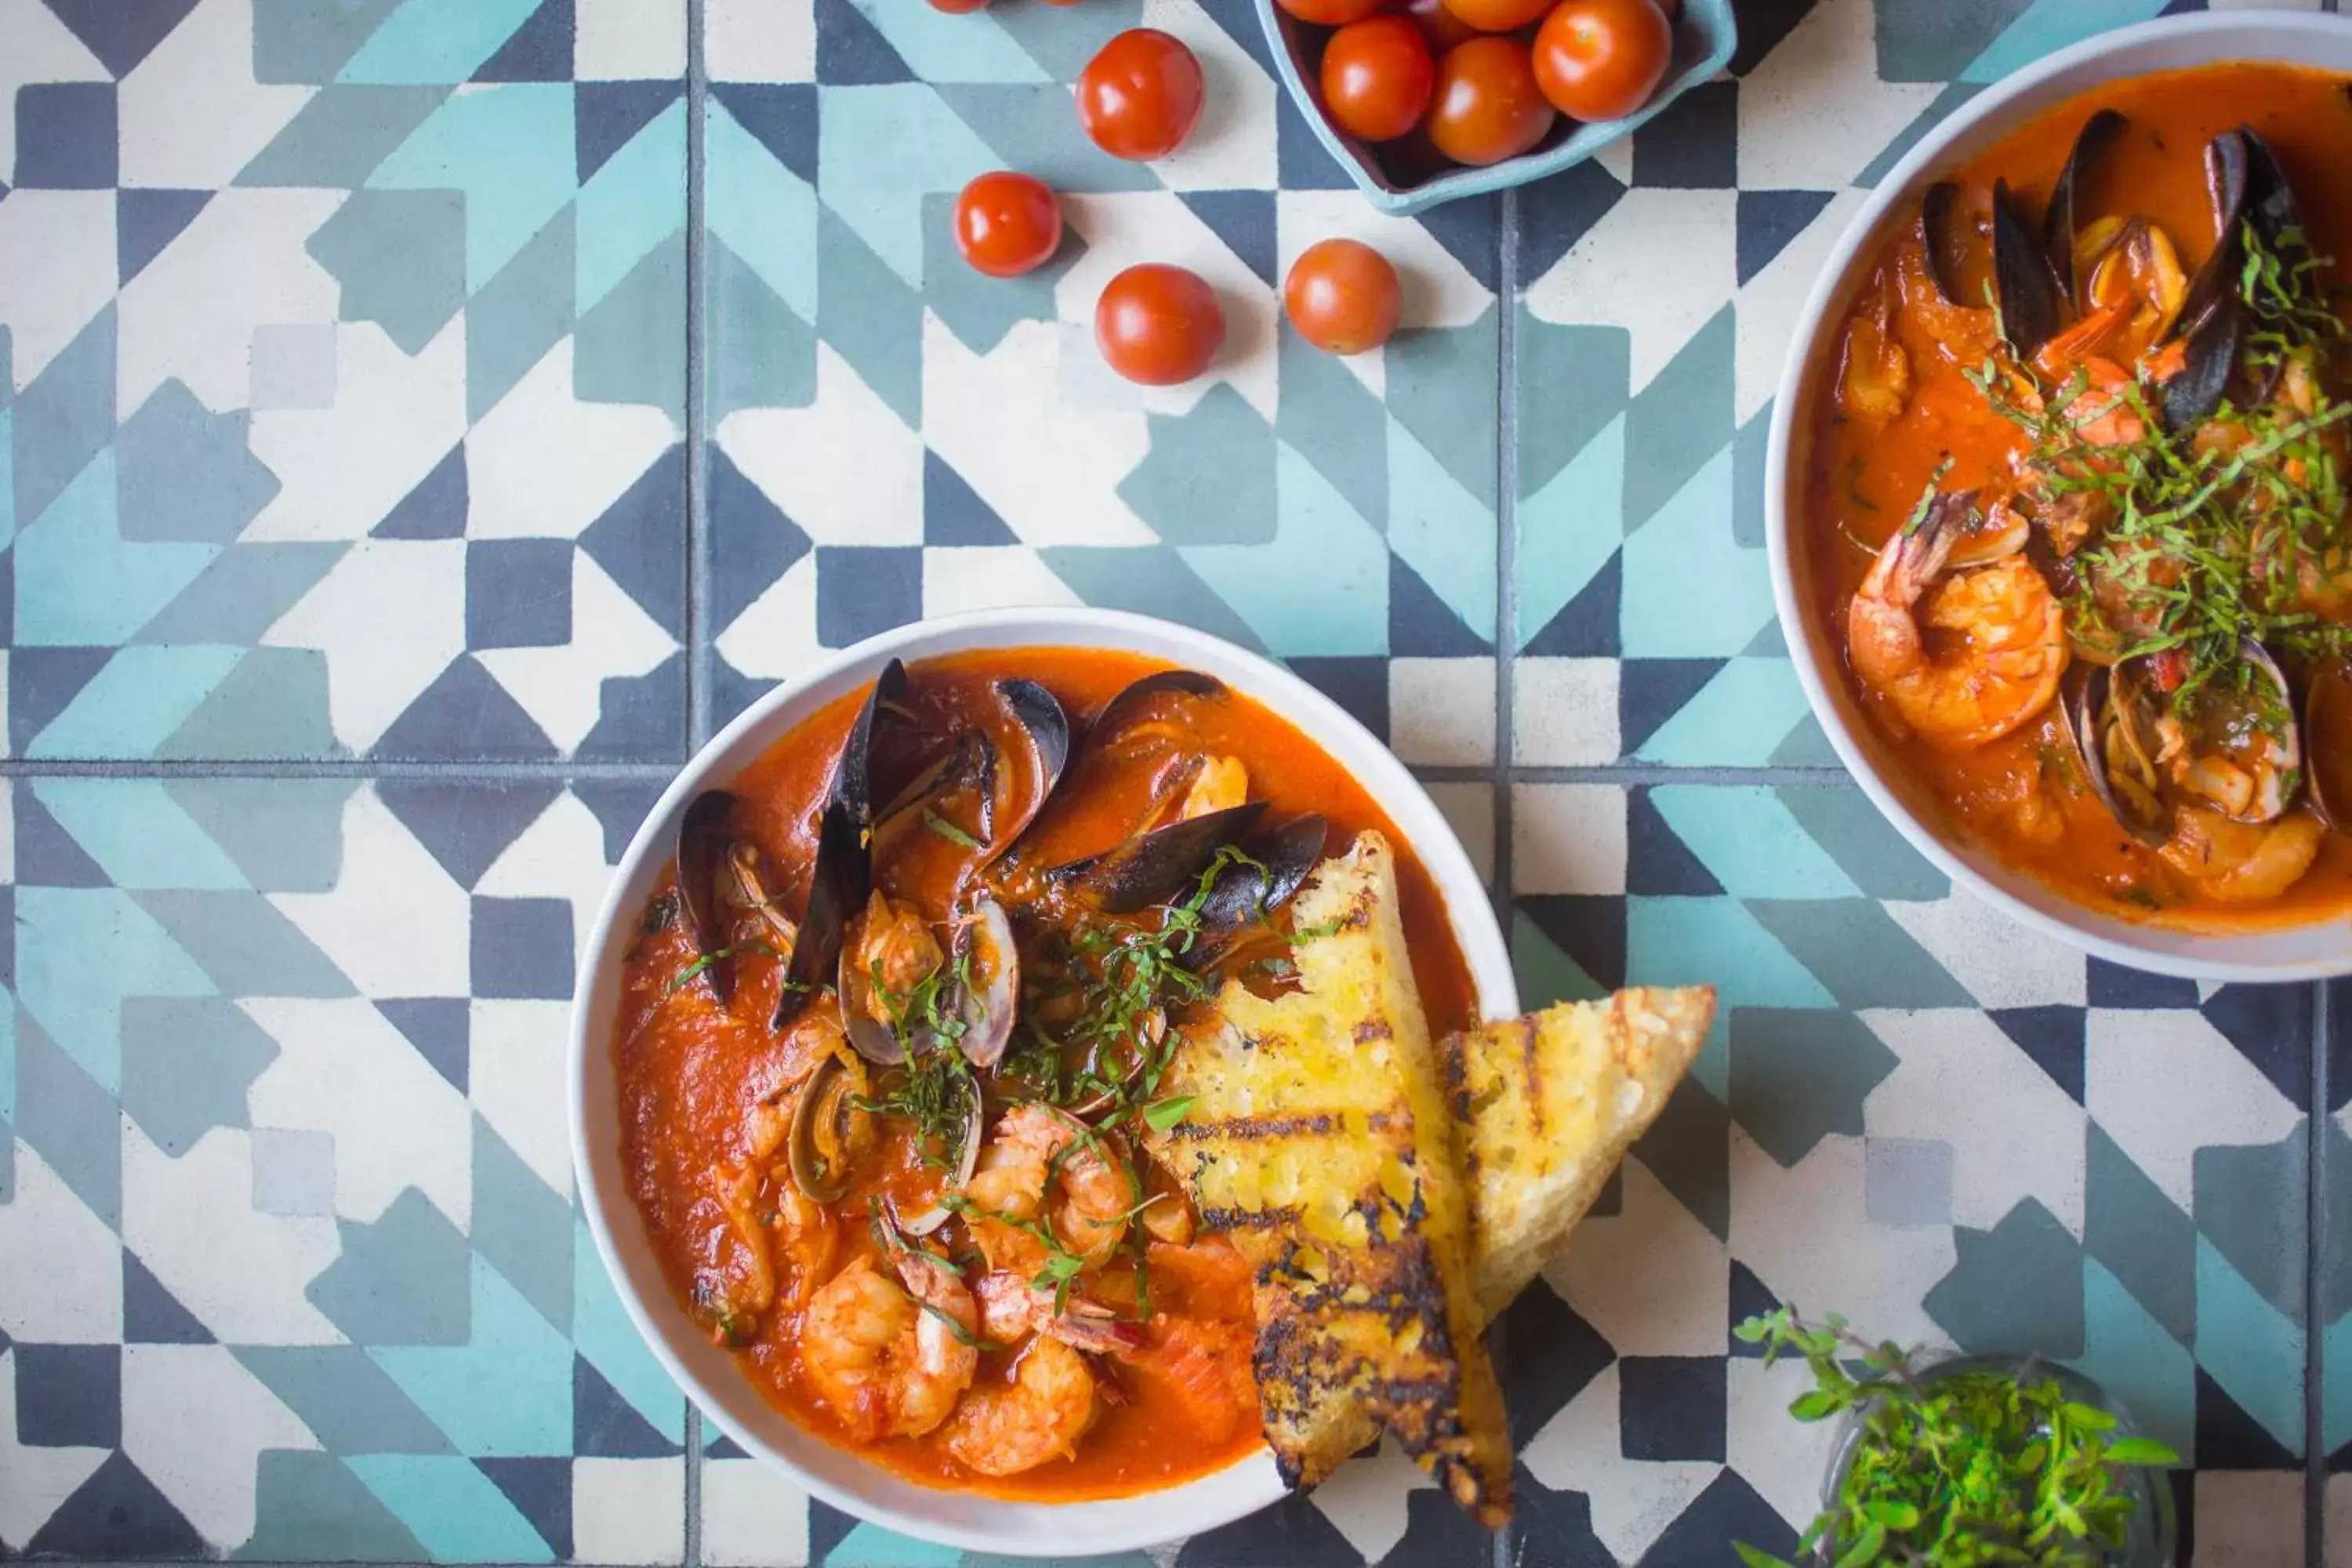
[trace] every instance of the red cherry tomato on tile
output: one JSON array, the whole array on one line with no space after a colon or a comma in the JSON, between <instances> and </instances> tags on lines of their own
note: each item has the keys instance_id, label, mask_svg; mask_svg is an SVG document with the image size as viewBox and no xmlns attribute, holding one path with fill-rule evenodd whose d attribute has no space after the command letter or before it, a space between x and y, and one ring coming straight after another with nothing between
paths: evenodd
<instances>
[{"instance_id":1,"label":"red cherry tomato on tile","mask_svg":"<svg viewBox=\"0 0 2352 1568\"><path fill-rule=\"evenodd\" d=\"M1283 9L1299 21L1324 26L1341 26L1378 14L1387 7L1387 0L1276 0Z\"/></svg>"},{"instance_id":2,"label":"red cherry tomato on tile","mask_svg":"<svg viewBox=\"0 0 2352 1568\"><path fill-rule=\"evenodd\" d=\"M1330 353L1344 355L1364 353L1385 342L1397 327L1402 307L1402 290L1395 268L1378 250L1352 239L1334 238L1318 242L1301 254L1286 276L1284 290L1285 310L1294 326L1308 342Z\"/></svg>"},{"instance_id":3,"label":"red cherry tomato on tile","mask_svg":"<svg viewBox=\"0 0 2352 1568\"><path fill-rule=\"evenodd\" d=\"M1183 43L1164 32L1138 27L1115 36L1083 69L1077 87L1078 113L1087 133L1105 153L1133 161L1150 161L1174 152L1197 124L1204 101L1203 79L1197 58Z\"/></svg>"},{"instance_id":4,"label":"red cherry tomato on tile","mask_svg":"<svg viewBox=\"0 0 2352 1568\"><path fill-rule=\"evenodd\" d=\"M1428 137L1442 153L1462 164L1490 165L1527 152L1541 141L1555 121L1555 111L1539 90L1527 48L1512 38L1484 36L1456 47L1439 61L1434 93L1427 121Z\"/></svg>"},{"instance_id":5,"label":"red cherry tomato on tile","mask_svg":"<svg viewBox=\"0 0 2352 1568\"><path fill-rule=\"evenodd\" d=\"M1479 30L1455 15L1443 0L1408 0L1400 9L1422 29L1434 54L1441 54L1457 45L1479 35Z\"/></svg>"},{"instance_id":6,"label":"red cherry tomato on tile","mask_svg":"<svg viewBox=\"0 0 2352 1568\"><path fill-rule=\"evenodd\" d=\"M1543 16L1555 0L1445 0L1446 6L1462 21L1479 32L1504 33L1535 23Z\"/></svg>"},{"instance_id":7,"label":"red cherry tomato on tile","mask_svg":"<svg viewBox=\"0 0 2352 1568\"><path fill-rule=\"evenodd\" d=\"M1049 260L1060 245L1063 225L1061 211L1051 189L1033 177L1008 170L982 174L964 186L954 211L954 235L959 250L974 268L992 277L1008 278L1024 274Z\"/></svg>"},{"instance_id":8,"label":"red cherry tomato on tile","mask_svg":"<svg viewBox=\"0 0 2352 1568\"><path fill-rule=\"evenodd\" d=\"M1533 66L1545 97L1562 112L1585 121L1616 120L1633 113L1646 103L1669 68L1674 44L1672 26L1654 0L1562 0L1543 22L1533 47Z\"/></svg>"},{"instance_id":9,"label":"red cherry tomato on tile","mask_svg":"<svg viewBox=\"0 0 2352 1568\"><path fill-rule=\"evenodd\" d=\"M1435 81L1435 59L1421 30L1402 16L1381 16L1351 24L1334 32L1326 44L1320 73L1325 111L1339 128L1367 142L1385 142L1403 135L1418 124L1426 111Z\"/></svg>"},{"instance_id":10,"label":"red cherry tomato on tile","mask_svg":"<svg viewBox=\"0 0 2352 1568\"><path fill-rule=\"evenodd\" d=\"M929 0L933 8L945 13L955 14L968 14L985 8L990 0Z\"/></svg>"},{"instance_id":11,"label":"red cherry tomato on tile","mask_svg":"<svg viewBox=\"0 0 2352 1568\"><path fill-rule=\"evenodd\" d=\"M1113 370L1129 380L1153 385L1177 384L1195 378L1210 366L1223 344L1225 328L1223 311L1213 288L1191 270L1167 264L1142 264L1122 270L1107 284L1097 304L1096 332L1098 348Z\"/></svg>"}]
</instances>

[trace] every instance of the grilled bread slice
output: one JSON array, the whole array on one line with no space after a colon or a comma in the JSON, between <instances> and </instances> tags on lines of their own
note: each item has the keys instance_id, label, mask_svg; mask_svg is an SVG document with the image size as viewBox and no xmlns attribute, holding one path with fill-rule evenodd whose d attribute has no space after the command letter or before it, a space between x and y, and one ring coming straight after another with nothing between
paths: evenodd
<instances>
[{"instance_id":1,"label":"grilled bread slice","mask_svg":"<svg viewBox=\"0 0 2352 1568\"><path fill-rule=\"evenodd\" d=\"M1560 1005L1525 1017L1447 1037L1442 1047L1461 1163L1469 1188L1474 1232L1476 1321L1482 1327L1503 1310L1558 1250L1637 1138L1653 1123L1706 1040L1716 1009L1712 987L1627 990L1601 1001Z\"/></svg>"},{"instance_id":2,"label":"grilled bread slice","mask_svg":"<svg viewBox=\"0 0 2352 1568\"><path fill-rule=\"evenodd\" d=\"M1345 854L1321 866L1293 903L1296 926L1323 934L1297 948L1302 990L1270 1001L1230 983L1219 998L1223 1026L1179 1052L1162 1091L1197 1097L1182 1122L1155 1141L1155 1154L1190 1189L1205 1225L1226 1231L1254 1267L1257 1342L1254 1360L1265 1432L1286 1480L1311 1486L1387 1426L1461 1505L1489 1524L1509 1517L1512 1459L1500 1395L1475 1318L1468 1194L1461 1179L1441 1061L1428 1034L1400 927L1393 852L1381 834L1365 832Z\"/></svg>"}]
</instances>

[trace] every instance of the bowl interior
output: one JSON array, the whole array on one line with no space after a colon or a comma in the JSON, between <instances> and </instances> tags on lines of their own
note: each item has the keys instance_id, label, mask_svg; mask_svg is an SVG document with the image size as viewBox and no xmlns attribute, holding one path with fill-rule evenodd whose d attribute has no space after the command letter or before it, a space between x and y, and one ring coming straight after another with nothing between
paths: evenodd
<instances>
[{"instance_id":1,"label":"bowl interior","mask_svg":"<svg viewBox=\"0 0 2352 1568\"><path fill-rule=\"evenodd\" d=\"M1071 1556L1129 1550L1200 1532L1278 1500L1284 1489L1265 1449L1223 1471L1167 1489L1118 1500L1058 1504L1017 1501L917 1486L808 1434L762 1400L725 1353L700 1336L677 1305L626 1188L618 1145L619 1107L610 1055L623 953L634 918L666 866L676 816L701 789L726 782L814 711L868 681L888 656L917 659L973 648L1058 646L1129 650L1202 669L1264 703L1349 767L1409 841L1440 889L1486 1016L1506 1016L1517 1010L1507 945L1478 876L1452 830L1405 767L1335 703L1284 669L1220 640L1172 625L1108 611L997 612L924 623L869 640L757 703L691 762L650 814L624 857L583 958L573 1006L571 1110L574 1158L589 1226L630 1318L667 1370L730 1436L832 1505L900 1532L975 1551Z\"/></svg>"},{"instance_id":2,"label":"bowl interior","mask_svg":"<svg viewBox=\"0 0 2352 1568\"><path fill-rule=\"evenodd\" d=\"M1377 207L1397 215L1416 212L1444 202L1521 184L1580 163L1657 116L1690 88L1712 79L1729 64L1738 38L1732 0L1685 0L1675 26L1675 52L1668 71L1649 101L1633 115L1615 121L1585 123L1559 118L1538 147L1518 157L1482 169L1447 163L1416 134L1388 143L1368 143L1341 132L1323 112L1317 87L1323 45L1331 29L1299 22L1273 0L1256 0L1286 90L1318 140Z\"/></svg>"},{"instance_id":3,"label":"bowl interior","mask_svg":"<svg viewBox=\"0 0 2352 1568\"><path fill-rule=\"evenodd\" d=\"M1826 377L1835 374L1841 324L1874 257L1926 183L2039 114L2105 82L2159 71L2240 60L2282 61L2352 73L2352 18L2318 16L2211 14L2172 18L2120 30L2057 53L1993 87L1928 134L1879 186L1835 251L1798 328L1775 409L1767 478L1768 542L1780 619L1812 710L1852 773L1898 829L1938 867L2030 928L2131 967L2199 979L2293 980L2352 973L2352 922L2340 920L2254 931L2208 933L2127 921L2080 905L2002 863L1957 823L1898 761L1849 690L1840 651L1820 613L1811 552L1794 541L1811 524L1804 512L1813 443L1811 413Z\"/></svg>"}]
</instances>

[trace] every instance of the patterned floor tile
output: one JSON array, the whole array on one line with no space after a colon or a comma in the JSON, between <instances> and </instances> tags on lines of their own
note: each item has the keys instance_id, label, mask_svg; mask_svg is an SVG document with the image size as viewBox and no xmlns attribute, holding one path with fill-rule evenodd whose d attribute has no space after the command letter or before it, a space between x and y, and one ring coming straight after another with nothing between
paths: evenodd
<instances>
[{"instance_id":1,"label":"patterned floor tile","mask_svg":"<svg viewBox=\"0 0 2352 1568\"><path fill-rule=\"evenodd\" d=\"M1782 1413L1801 1368L1765 1371L1727 1341L1729 1324L1780 1301L1844 1314L1874 1334L1970 1352L2041 1353L2078 1365L2126 1401L2156 1436L2195 1459L2196 1562L2256 1561L2304 1449L2305 1262L2312 1000L2308 989L2210 988L2133 975L2069 952L2029 949L2004 922L1915 857L1857 792L1842 784L1759 787L1696 784L1521 786L1512 807L1519 847L1513 942L1525 1004L1633 984L1714 982L1723 1007L1708 1049L1601 1206L1507 1319L1514 1405L1538 1535L1623 1563L1668 1552L1669 1537L1720 1542L1733 1523L1778 1552L1815 1506L1829 1435L1791 1426Z\"/></svg>"},{"instance_id":2,"label":"patterned floor tile","mask_svg":"<svg viewBox=\"0 0 2352 1568\"><path fill-rule=\"evenodd\" d=\"M684 744L685 0L171 0L123 5L18 0L0 11L0 641L8 651L1 754L36 758L669 757Z\"/></svg>"},{"instance_id":3,"label":"patterned floor tile","mask_svg":"<svg viewBox=\"0 0 2352 1568\"><path fill-rule=\"evenodd\" d=\"M650 790L184 778L17 780L0 785L7 834L8 989L0 1018L0 1544L37 1554L635 1563L678 1562L684 1542L684 1403L627 1323L573 1208L562 1074L572 952Z\"/></svg>"},{"instance_id":4,"label":"patterned floor tile","mask_svg":"<svg viewBox=\"0 0 2352 1568\"><path fill-rule=\"evenodd\" d=\"M716 695L720 719L814 654L926 614L1010 604L1089 604L1165 615L1287 658L1423 763L1482 763L1493 755L1497 350L1496 203L1464 203L1415 221L1372 215L1279 104L1262 30L1242 0L1135 0L1061 13L1012 5L961 17L870 0L823 0L778 19L746 3L710 9L707 272ZM1066 87L1099 43L1140 19L1185 39L1203 61L1213 110L1181 153L1147 167L1099 155L1076 132ZM1210 376L1180 389L1145 390L1111 376L1091 343L1093 300L1114 271L1146 259L1192 266L1217 288L1228 320L1227 347ZM1336 232L1359 236L1388 253L1406 278L1405 330L1383 352L1339 362L1306 346L1278 317L1278 279L1298 250ZM1013 282L982 278L954 253L947 219L956 191L975 174L1007 164L1038 174L1062 192L1069 237L1046 269Z\"/></svg>"}]
</instances>

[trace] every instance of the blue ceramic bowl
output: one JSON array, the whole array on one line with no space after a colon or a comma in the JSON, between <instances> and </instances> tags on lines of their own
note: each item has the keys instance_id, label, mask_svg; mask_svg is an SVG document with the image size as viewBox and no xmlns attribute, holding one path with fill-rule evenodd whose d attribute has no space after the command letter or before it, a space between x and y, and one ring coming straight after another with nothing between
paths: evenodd
<instances>
[{"instance_id":1,"label":"blue ceramic bowl","mask_svg":"<svg viewBox=\"0 0 2352 1568\"><path fill-rule=\"evenodd\" d=\"M1318 79L1321 47L1328 29L1297 22L1272 0L1255 0L1284 86L1318 138L1376 208L1393 215L1412 214L1448 201L1528 183L1583 162L1656 116L1691 87L1712 79L1730 62L1738 41L1732 0L1683 0L1673 63L1652 100L1632 116L1609 122L1574 122L1562 118L1535 151L1484 168L1446 165L1439 172L1415 176L1393 166L1381 146L1361 142L1339 132L1325 115L1313 83Z\"/></svg>"}]
</instances>

